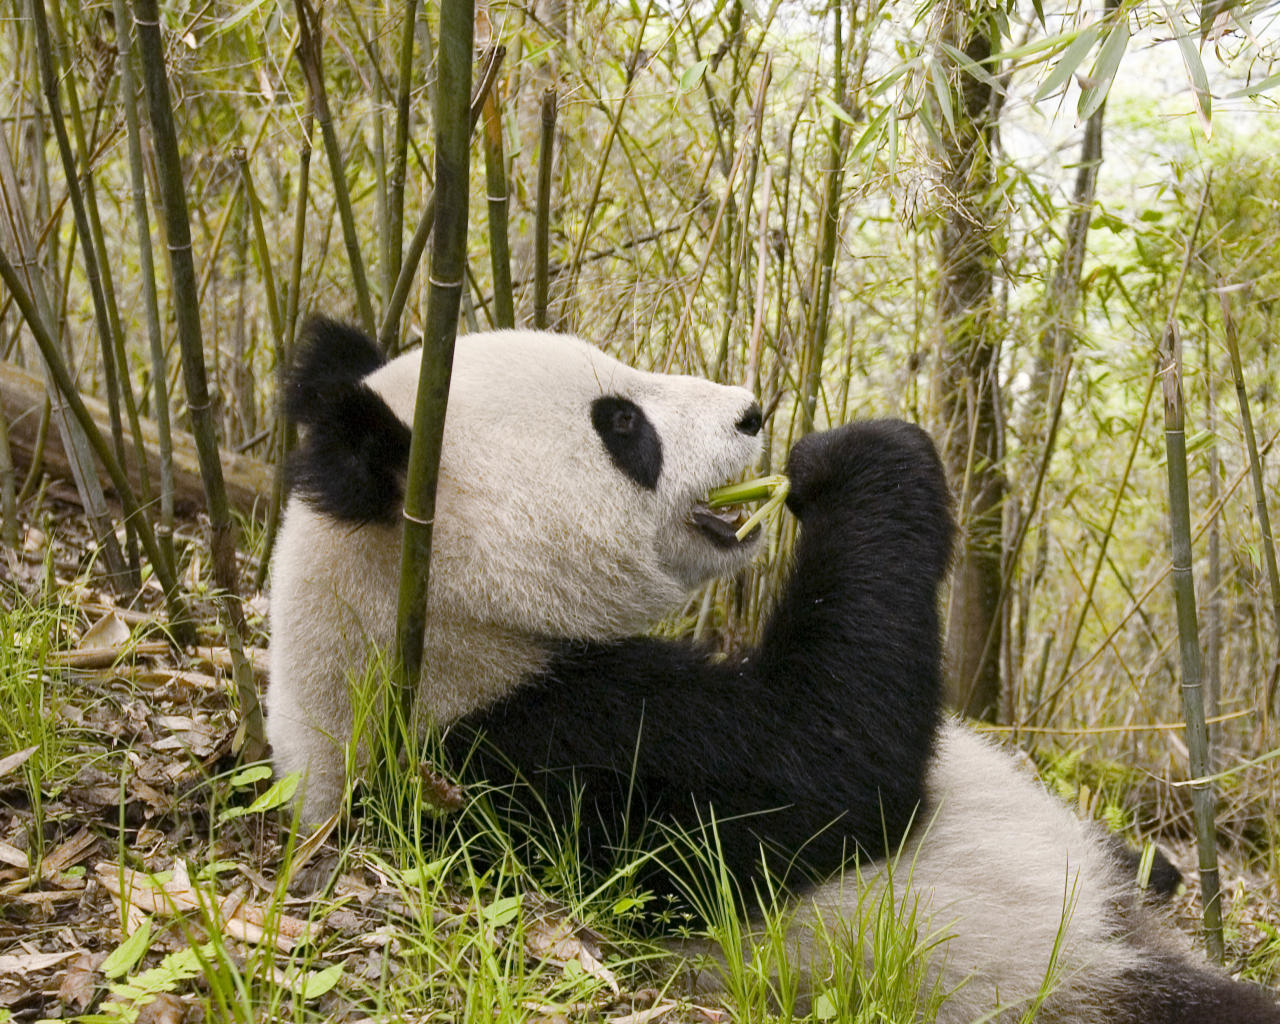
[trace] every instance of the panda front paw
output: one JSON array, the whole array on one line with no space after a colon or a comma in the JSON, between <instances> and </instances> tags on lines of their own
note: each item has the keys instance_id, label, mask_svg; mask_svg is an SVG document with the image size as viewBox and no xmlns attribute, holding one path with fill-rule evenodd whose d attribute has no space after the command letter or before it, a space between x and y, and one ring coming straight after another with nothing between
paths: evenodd
<instances>
[{"instance_id":1,"label":"panda front paw","mask_svg":"<svg viewBox=\"0 0 1280 1024\"><path fill-rule=\"evenodd\" d=\"M851 505L889 511L906 497L917 512L931 512L949 517L950 500L943 468L933 441L925 431L909 422L885 419L855 423L802 437L791 450L786 469L791 484L787 507L801 520L824 508L850 510Z\"/></svg>"}]
</instances>

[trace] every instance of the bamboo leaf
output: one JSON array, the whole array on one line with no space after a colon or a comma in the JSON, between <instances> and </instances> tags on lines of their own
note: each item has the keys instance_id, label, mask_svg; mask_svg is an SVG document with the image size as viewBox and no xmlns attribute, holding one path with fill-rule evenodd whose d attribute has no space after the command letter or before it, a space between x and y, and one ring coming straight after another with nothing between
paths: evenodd
<instances>
[{"instance_id":1,"label":"bamboo leaf","mask_svg":"<svg viewBox=\"0 0 1280 1024\"><path fill-rule=\"evenodd\" d=\"M929 67L929 76L940 112L952 134L956 132L956 126L952 98L952 87L938 61L931 61Z\"/></svg>"},{"instance_id":2,"label":"bamboo leaf","mask_svg":"<svg viewBox=\"0 0 1280 1024\"><path fill-rule=\"evenodd\" d=\"M1192 87L1193 101L1207 136L1211 134L1212 124L1212 97L1206 71L1198 49L1179 21L1177 27L1177 39L1186 71Z\"/></svg>"},{"instance_id":3,"label":"bamboo leaf","mask_svg":"<svg viewBox=\"0 0 1280 1024\"><path fill-rule=\"evenodd\" d=\"M1079 101L1078 116L1080 120L1087 120L1105 101L1130 39L1130 33L1127 22L1122 20L1110 32L1103 43Z\"/></svg>"},{"instance_id":4,"label":"bamboo leaf","mask_svg":"<svg viewBox=\"0 0 1280 1024\"><path fill-rule=\"evenodd\" d=\"M1095 25L1084 30L1068 48L1033 97L1032 103L1037 103L1064 87L1096 43L1100 33L1099 27Z\"/></svg>"},{"instance_id":5,"label":"bamboo leaf","mask_svg":"<svg viewBox=\"0 0 1280 1024\"><path fill-rule=\"evenodd\" d=\"M1242 89L1227 94L1228 99L1251 97L1268 91L1280 85L1280 72L1267 77L1260 81Z\"/></svg>"},{"instance_id":6,"label":"bamboo leaf","mask_svg":"<svg viewBox=\"0 0 1280 1024\"><path fill-rule=\"evenodd\" d=\"M818 95L818 103L832 116L838 120L850 126L855 126L856 122L852 116L842 107L830 98L824 95Z\"/></svg>"},{"instance_id":7,"label":"bamboo leaf","mask_svg":"<svg viewBox=\"0 0 1280 1024\"><path fill-rule=\"evenodd\" d=\"M682 73L679 83L680 93L686 93L696 88L702 81L709 63L708 59L703 59L693 64Z\"/></svg>"}]
</instances>

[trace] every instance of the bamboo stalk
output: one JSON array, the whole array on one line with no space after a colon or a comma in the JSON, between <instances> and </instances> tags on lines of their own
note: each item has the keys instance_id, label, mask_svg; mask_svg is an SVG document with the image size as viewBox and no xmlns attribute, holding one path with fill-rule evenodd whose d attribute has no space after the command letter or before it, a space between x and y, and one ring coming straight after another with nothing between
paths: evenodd
<instances>
[{"instance_id":1,"label":"bamboo stalk","mask_svg":"<svg viewBox=\"0 0 1280 1024\"><path fill-rule=\"evenodd\" d=\"M1221 728L1214 721L1220 712L1221 696L1222 613L1221 528L1215 516L1209 524L1208 549L1208 574L1206 604L1206 693L1210 750L1216 762L1220 748ZM1218 449L1216 383L1210 351L1210 333L1208 329L1208 289L1202 293L1201 321L1204 326L1202 359L1206 404L1205 413L1208 442L1207 464L1209 505L1217 505L1220 494L1220 458Z\"/></svg>"},{"instance_id":2,"label":"bamboo stalk","mask_svg":"<svg viewBox=\"0 0 1280 1024\"><path fill-rule=\"evenodd\" d=\"M1280 644L1280 573L1277 569L1274 539L1266 501L1265 488L1252 416L1244 381L1236 327L1227 292L1220 281L1218 292L1221 308L1225 339L1229 354L1232 376L1240 412L1242 429L1249 460L1250 473L1263 557L1271 594L1275 636ZM1280 682L1280 650L1277 650L1265 697L1264 722L1270 709L1274 709L1278 682Z\"/></svg>"},{"instance_id":3,"label":"bamboo stalk","mask_svg":"<svg viewBox=\"0 0 1280 1024\"><path fill-rule=\"evenodd\" d=\"M416 697L422 672L435 496L465 263L468 207L469 143L472 124L468 108L470 91L474 18L474 0L442 0L435 130L436 221L432 245L426 320L405 491L404 522L396 629L396 667L399 691L394 713L401 732L402 749L409 749Z\"/></svg>"},{"instance_id":4,"label":"bamboo stalk","mask_svg":"<svg viewBox=\"0 0 1280 1024\"><path fill-rule=\"evenodd\" d=\"M296 428L283 413L283 399L286 392L287 371L291 361L299 311L309 184L313 116L309 108L303 120L303 143L299 155L299 181L294 210L294 223L289 281L287 287L282 338L277 356L276 377L277 388L276 439L272 490L268 510L262 554L254 580L254 590L261 591L266 583L284 501L288 455L296 441Z\"/></svg>"},{"instance_id":5,"label":"bamboo stalk","mask_svg":"<svg viewBox=\"0 0 1280 1024\"><path fill-rule=\"evenodd\" d=\"M435 190L426 200L418 225L404 256L394 291L388 302L378 337L380 347L389 354L394 353L398 347L401 318L418 265L435 222L437 204ZM468 124L468 136L479 119L484 99L495 80L505 52L501 46L491 49L480 81L470 102Z\"/></svg>"},{"instance_id":6,"label":"bamboo stalk","mask_svg":"<svg viewBox=\"0 0 1280 1024\"><path fill-rule=\"evenodd\" d=\"M828 316L836 246L839 232L840 192L842 184L846 139L845 122L833 114L828 131L828 159L824 172L824 190L818 250L820 257L812 287L815 299L811 312L806 351L806 371L799 401L801 434L807 434L815 428L817 401L822 384L828 327ZM845 69L841 6L837 3L834 7L834 100L841 108L845 107Z\"/></svg>"},{"instance_id":7,"label":"bamboo stalk","mask_svg":"<svg viewBox=\"0 0 1280 1024\"><path fill-rule=\"evenodd\" d=\"M270 323L278 356L283 344L283 325L271 256L272 252L266 236L262 218L261 207L254 185L245 149L237 146L232 155L239 168L243 191L253 231Z\"/></svg>"},{"instance_id":8,"label":"bamboo stalk","mask_svg":"<svg viewBox=\"0 0 1280 1024\"><path fill-rule=\"evenodd\" d=\"M538 168L535 223L534 294L534 324L539 330L548 327L549 277L549 246L551 206L550 202L555 130L557 115L557 91L553 88L547 88L542 95L540 124L541 130Z\"/></svg>"},{"instance_id":9,"label":"bamboo stalk","mask_svg":"<svg viewBox=\"0 0 1280 1024\"><path fill-rule=\"evenodd\" d=\"M0 278L9 289L42 355L53 382L113 483L126 516L136 520L140 539L165 594L171 629L177 637L184 639L191 634L188 613L174 577L160 550L148 519L142 514L126 473L117 460L111 447L98 429L67 369L56 341L41 318L34 301L4 250L0 247Z\"/></svg>"},{"instance_id":10,"label":"bamboo stalk","mask_svg":"<svg viewBox=\"0 0 1280 1024\"><path fill-rule=\"evenodd\" d=\"M66 402L51 376L52 370L46 365L51 412L62 440L75 485L101 550L108 574L116 578L123 578L124 560L93 459L91 443L73 416L68 415ZM32 310L52 336L54 325L60 322L43 281L42 270L35 258L36 251L25 212L7 136L0 131L0 201L4 206L13 250L17 256L32 300ZM38 481L33 476L22 485L24 495L32 490ZM51 276L57 281L59 273L55 265L50 267ZM50 260L52 255L56 233L50 236ZM68 253L68 275L73 254Z\"/></svg>"},{"instance_id":11,"label":"bamboo stalk","mask_svg":"<svg viewBox=\"0 0 1280 1024\"><path fill-rule=\"evenodd\" d=\"M485 98L483 110L484 132L484 145L490 249L496 326L500 328L514 328L514 304L508 240L508 207L509 199L503 145L501 117L495 93L491 90Z\"/></svg>"},{"instance_id":12,"label":"bamboo stalk","mask_svg":"<svg viewBox=\"0 0 1280 1024\"><path fill-rule=\"evenodd\" d=\"M419 0L405 0L402 19L390 178L388 190L388 225L385 243L386 251L387 279L394 284L399 278L403 245L404 194L405 190L413 61L414 35Z\"/></svg>"},{"instance_id":13,"label":"bamboo stalk","mask_svg":"<svg viewBox=\"0 0 1280 1024\"><path fill-rule=\"evenodd\" d=\"M1202 913L1210 955L1220 963L1224 955L1215 823L1215 792L1207 776L1211 773L1204 708L1201 654L1194 587L1182 379L1181 340L1176 321L1177 297L1172 300L1161 341L1160 374L1163 383L1166 451L1172 555L1172 580L1176 605L1182 678L1181 682L1196 834L1202 895ZM1194 226L1186 244L1186 254L1177 287L1179 293L1194 252L1206 205L1209 186L1206 180Z\"/></svg>"},{"instance_id":14,"label":"bamboo stalk","mask_svg":"<svg viewBox=\"0 0 1280 1024\"><path fill-rule=\"evenodd\" d=\"M123 428L119 405L119 391L109 315L98 261L93 245L87 210L61 108L57 75L53 62L52 43L43 0L30 0L40 76L56 144L62 164L69 198L81 247L86 279L89 286L100 345L114 442L118 456L123 457ZM136 570L127 572L112 532L109 541L105 534L103 552L111 577L125 580L133 590L141 583Z\"/></svg>"},{"instance_id":15,"label":"bamboo stalk","mask_svg":"<svg viewBox=\"0 0 1280 1024\"><path fill-rule=\"evenodd\" d=\"M646 4L626 67L623 92L612 115L602 144L599 149L599 158L586 207L583 216L583 226L571 259L569 269L569 282L566 293L571 300L575 293L579 271L592 226L610 156L622 116L630 98L644 38L644 34L654 3L650 0Z\"/></svg>"},{"instance_id":16,"label":"bamboo stalk","mask_svg":"<svg viewBox=\"0 0 1280 1024\"><path fill-rule=\"evenodd\" d=\"M350 268L358 315L365 332L373 337L378 326L372 308L369 288L346 177L345 162L332 119L322 69L321 31L318 17L308 0L294 0L299 22L300 38L297 54L306 77L329 165Z\"/></svg>"},{"instance_id":17,"label":"bamboo stalk","mask_svg":"<svg viewBox=\"0 0 1280 1024\"><path fill-rule=\"evenodd\" d=\"M226 620L228 644L232 652L233 676L240 704L241 720L237 740L243 742L242 753L247 760L257 760L266 752L265 735L261 708L252 671L241 647L245 621L237 590L235 527L230 515L206 378L202 331L181 161L174 124L161 36L157 0L135 0L134 13L156 158L161 203L168 239L170 278L186 396L193 437L196 442L209 519L211 560L215 582L222 592L220 604Z\"/></svg>"},{"instance_id":18,"label":"bamboo stalk","mask_svg":"<svg viewBox=\"0 0 1280 1024\"><path fill-rule=\"evenodd\" d=\"M175 564L173 544L174 520L174 477L166 363L156 284L136 93L131 44L127 26L131 24L125 0L113 0L113 7L122 105L125 109L133 218L138 246L139 262L151 362L151 385L154 390L153 406L157 428L160 457L159 482L160 516L156 528L158 544L171 565ZM140 465L147 465L144 457Z\"/></svg>"},{"instance_id":19,"label":"bamboo stalk","mask_svg":"<svg viewBox=\"0 0 1280 1024\"><path fill-rule=\"evenodd\" d=\"M17 489L15 471L9 441L7 418L0 410L0 540L11 550L16 550L19 543L17 512Z\"/></svg>"}]
</instances>

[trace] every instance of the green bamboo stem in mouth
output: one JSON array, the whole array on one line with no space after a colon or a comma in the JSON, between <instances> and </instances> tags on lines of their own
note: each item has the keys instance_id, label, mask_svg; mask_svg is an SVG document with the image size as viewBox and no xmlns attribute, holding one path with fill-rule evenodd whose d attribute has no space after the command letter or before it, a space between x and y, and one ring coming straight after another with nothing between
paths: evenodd
<instances>
[{"instance_id":1,"label":"green bamboo stem in mouth","mask_svg":"<svg viewBox=\"0 0 1280 1024\"><path fill-rule=\"evenodd\" d=\"M789 479L782 473L715 488L708 493L706 504L711 509L760 501L765 503L751 515L736 532L737 540L742 541L758 526L778 513L785 501L790 489Z\"/></svg>"}]
</instances>

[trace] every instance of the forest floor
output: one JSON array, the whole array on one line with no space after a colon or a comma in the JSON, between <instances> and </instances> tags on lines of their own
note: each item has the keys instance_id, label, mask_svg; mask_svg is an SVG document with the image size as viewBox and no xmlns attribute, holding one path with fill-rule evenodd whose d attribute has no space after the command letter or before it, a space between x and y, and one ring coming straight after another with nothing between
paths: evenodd
<instances>
[{"instance_id":1,"label":"forest floor","mask_svg":"<svg viewBox=\"0 0 1280 1024\"><path fill-rule=\"evenodd\" d=\"M186 584L203 627L198 645L179 652L166 639L157 586L149 582L128 608L118 606L92 565L90 536L75 507L53 490L40 524L23 523L20 550L6 549L0 571L0 634L14 638L0 654L0 1022L70 1019L88 1022L485 1020L502 1021L716 1022L730 1019L729 1010L678 997L667 976L646 967L655 951L641 942L602 938L623 935L634 901L595 897L565 907L533 892L519 871L480 870L446 839L414 833L407 852L374 828L334 823L305 840L289 825L287 787L273 782L267 764L239 765L233 751L238 723L229 666L195 531L189 526ZM1273 985L1280 962L1280 912L1273 882L1229 851L1224 858L1231 967ZM1156 835L1190 882L1176 904L1180 922L1191 932L1198 918L1193 849L1184 837ZM247 601L254 669L265 684L264 599Z\"/></svg>"}]
</instances>

